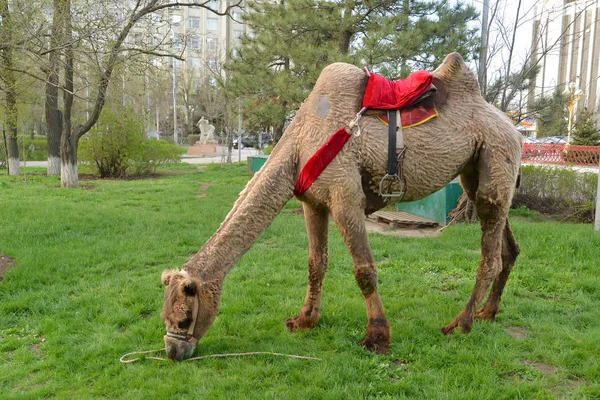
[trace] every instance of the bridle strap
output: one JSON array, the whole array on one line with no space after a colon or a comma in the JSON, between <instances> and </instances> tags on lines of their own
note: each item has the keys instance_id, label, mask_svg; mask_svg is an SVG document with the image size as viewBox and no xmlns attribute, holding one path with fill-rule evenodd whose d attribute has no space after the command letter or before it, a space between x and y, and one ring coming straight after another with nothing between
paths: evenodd
<instances>
[{"instance_id":1,"label":"bridle strap","mask_svg":"<svg viewBox=\"0 0 600 400\"><path fill-rule=\"evenodd\" d=\"M166 336L179 340L185 341L189 341L193 339L193 335L198 318L199 302L198 294L197 292L193 299L192 312L193 317L192 322L189 327L186 334L177 333L169 331L167 331Z\"/></svg>"}]
</instances>

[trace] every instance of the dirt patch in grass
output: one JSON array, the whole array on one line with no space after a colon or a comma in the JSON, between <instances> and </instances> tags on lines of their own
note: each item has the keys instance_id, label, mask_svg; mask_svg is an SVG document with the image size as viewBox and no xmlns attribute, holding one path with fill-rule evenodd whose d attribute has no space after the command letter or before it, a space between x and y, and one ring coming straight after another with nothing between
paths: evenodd
<instances>
[{"instance_id":1,"label":"dirt patch in grass","mask_svg":"<svg viewBox=\"0 0 600 400\"><path fill-rule=\"evenodd\" d=\"M296 208L298 209L293 209L292 211L292 215L296 216L298 215L302 215L304 214L303 209L304 208Z\"/></svg>"},{"instance_id":2,"label":"dirt patch in grass","mask_svg":"<svg viewBox=\"0 0 600 400\"><path fill-rule=\"evenodd\" d=\"M529 331L527 328L519 327L507 327L505 330L506 333L512 337L519 340L525 340L528 336Z\"/></svg>"},{"instance_id":3,"label":"dirt patch in grass","mask_svg":"<svg viewBox=\"0 0 600 400\"><path fill-rule=\"evenodd\" d=\"M207 197L206 191L211 185L208 183L204 182L200 182L198 192L199 193L195 196L198 198L203 198Z\"/></svg>"},{"instance_id":4,"label":"dirt patch in grass","mask_svg":"<svg viewBox=\"0 0 600 400\"><path fill-rule=\"evenodd\" d=\"M536 369L541 372L547 375L553 374L555 372L555 368L549 364L541 362L531 362L527 360L521 360L521 363L532 368Z\"/></svg>"},{"instance_id":5,"label":"dirt patch in grass","mask_svg":"<svg viewBox=\"0 0 600 400\"><path fill-rule=\"evenodd\" d=\"M2 282L4 276L8 271L9 270L15 266L14 260L10 257L0 254L0 282Z\"/></svg>"}]
</instances>

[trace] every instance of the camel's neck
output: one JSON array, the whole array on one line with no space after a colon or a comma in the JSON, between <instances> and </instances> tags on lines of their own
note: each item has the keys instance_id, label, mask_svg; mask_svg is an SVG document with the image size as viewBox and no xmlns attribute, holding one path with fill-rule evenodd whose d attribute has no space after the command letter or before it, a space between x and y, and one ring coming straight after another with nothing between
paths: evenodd
<instances>
[{"instance_id":1,"label":"camel's neck","mask_svg":"<svg viewBox=\"0 0 600 400\"><path fill-rule=\"evenodd\" d=\"M247 185L220 227L201 249L183 268L192 275L204 280L215 280L222 281L226 275L253 244L262 233L272 222L293 194L295 171L297 160L295 141L289 140L279 142L269 160Z\"/></svg>"}]
</instances>

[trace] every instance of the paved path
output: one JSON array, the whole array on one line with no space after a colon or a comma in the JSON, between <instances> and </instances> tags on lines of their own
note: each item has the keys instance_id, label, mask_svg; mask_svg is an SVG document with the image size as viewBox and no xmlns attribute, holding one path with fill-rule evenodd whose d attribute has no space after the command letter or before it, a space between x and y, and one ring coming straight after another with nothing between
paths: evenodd
<instances>
[{"instance_id":1,"label":"paved path","mask_svg":"<svg viewBox=\"0 0 600 400\"><path fill-rule=\"evenodd\" d=\"M205 164L225 162L226 158L226 153L219 152L219 155L203 156L192 156L184 154L181 159L182 162L190 164ZM246 161L248 157L262 154L257 149L249 148L245 148L241 150L241 161ZM40 167L47 168L48 164L47 161L29 161L25 164L30 167ZM239 162L239 154L237 149L233 149L232 158L232 162ZM21 166L24 166L25 162L21 162Z\"/></svg>"}]
</instances>

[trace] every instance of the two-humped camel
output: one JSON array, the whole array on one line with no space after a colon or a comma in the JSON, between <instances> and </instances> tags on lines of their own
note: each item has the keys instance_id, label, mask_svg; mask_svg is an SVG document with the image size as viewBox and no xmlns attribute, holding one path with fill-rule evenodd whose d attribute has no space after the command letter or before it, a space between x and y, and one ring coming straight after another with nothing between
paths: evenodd
<instances>
[{"instance_id":1,"label":"two-humped camel","mask_svg":"<svg viewBox=\"0 0 600 400\"><path fill-rule=\"evenodd\" d=\"M438 89L434 99L439 116L424 124L405 131L404 179L407 189L402 201L418 200L438 190L459 175L464 189L476 207L482 230L481 257L473 292L465 308L442 332L448 334L458 327L469 333L474 319L493 319L497 312L502 292L519 251L507 218L519 171L522 139L506 115L482 99L475 77L458 54L450 54L434 73L434 84ZM162 281L167 286L162 316L168 332L164 339L169 359L180 360L190 356L217 316L224 280L227 274L292 197L296 180L305 163L335 131L348 124L359 111L368 76L360 67L336 62L323 70L313 90L280 140L266 164L250 181L217 231L180 271L164 271ZM330 214L338 227L353 258L355 278L365 299L368 319L366 337L362 343L369 350L387 352L390 342L391 332L377 288L377 269L370 249L365 226L365 215L383 207L387 201L378 194L378 185L386 171L387 160L388 128L375 116L365 115L360 121L361 136L353 137L305 194L298 198L303 204L309 240L309 280L304 305L297 316L285 321L290 330L314 328L319 322L322 284L328 265L328 219ZM486 302L478 309L491 284L492 289ZM329 105L323 113L323 103Z\"/></svg>"}]
</instances>

